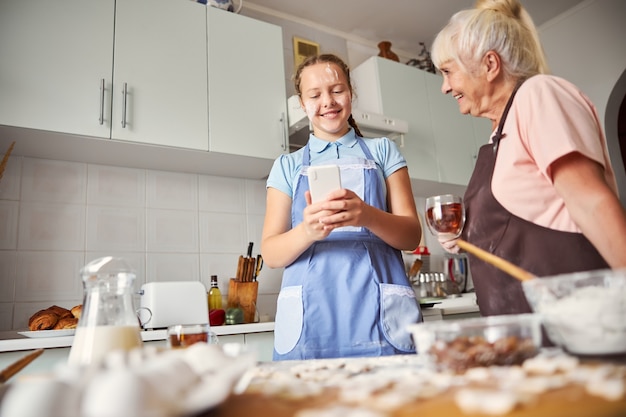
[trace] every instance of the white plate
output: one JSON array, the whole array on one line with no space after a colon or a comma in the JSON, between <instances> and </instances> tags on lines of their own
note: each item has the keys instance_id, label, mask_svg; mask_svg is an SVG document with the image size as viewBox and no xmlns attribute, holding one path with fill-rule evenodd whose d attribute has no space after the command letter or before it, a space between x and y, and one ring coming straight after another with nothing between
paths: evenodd
<instances>
[{"instance_id":1,"label":"white plate","mask_svg":"<svg viewBox=\"0 0 626 417\"><path fill-rule=\"evenodd\" d=\"M75 334L75 329L63 329L59 330L49 330L27 331L18 331L17 333L24 336L31 338L59 337L66 336L71 336Z\"/></svg>"}]
</instances>

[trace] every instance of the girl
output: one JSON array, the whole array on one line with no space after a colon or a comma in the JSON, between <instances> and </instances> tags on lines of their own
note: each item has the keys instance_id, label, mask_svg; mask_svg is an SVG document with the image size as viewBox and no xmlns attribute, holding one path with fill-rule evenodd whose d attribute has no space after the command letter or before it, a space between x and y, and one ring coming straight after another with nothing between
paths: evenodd
<instances>
[{"instance_id":1,"label":"girl","mask_svg":"<svg viewBox=\"0 0 626 417\"><path fill-rule=\"evenodd\" d=\"M341 59L333 55L310 56L298 68L295 77L295 87L301 103L314 128L306 146L294 153L280 156L275 162L267 182L267 206L262 241L262 253L265 263L272 268L285 267L281 291L278 298L275 325L274 360L386 355L414 352L414 346L406 325L422 320L420 309L405 272L400 250L411 250L418 246L421 233L406 163L393 142L386 138L363 139L351 115L352 90L349 69ZM309 166L334 164L340 167L342 188L331 193L322 201L312 203L308 186L307 171Z\"/></svg>"}]
</instances>

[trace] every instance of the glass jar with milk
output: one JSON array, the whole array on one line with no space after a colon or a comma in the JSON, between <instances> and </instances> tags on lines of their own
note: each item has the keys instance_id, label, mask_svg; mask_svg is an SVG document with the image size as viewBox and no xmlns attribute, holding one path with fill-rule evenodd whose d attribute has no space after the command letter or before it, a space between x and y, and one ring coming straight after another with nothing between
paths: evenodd
<instances>
[{"instance_id":1,"label":"glass jar with milk","mask_svg":"<svg viewBox=\"0 0 626 417\"><path fill-rule=\"evenodd\" d=\"M82 278L84 290L83 310L77 326L68 361L72 365L86 365L99 362L109 352L115 350L129 350L142 346L142 342L139 323L133 305L133 285L136 275L124 259L112 257L104 257L92 261L83 267L80 272Z\"/></svg>"}]
</instances>

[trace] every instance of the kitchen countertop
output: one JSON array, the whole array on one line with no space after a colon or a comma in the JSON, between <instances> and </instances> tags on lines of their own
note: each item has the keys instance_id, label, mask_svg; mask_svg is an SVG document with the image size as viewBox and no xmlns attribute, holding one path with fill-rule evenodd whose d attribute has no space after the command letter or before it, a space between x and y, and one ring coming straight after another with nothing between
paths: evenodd
<instances>
[{"instance_id":1,"label":"kitchen countertop","mask_svg":"<svg viewBox=\"0 0 626 417\"><path fill-rule=\"evenodd\" d=\"M431 308L440 310L443 315L474 313L479 311L478 305L476 303L476 293L463 293L459 297L442 299L440 304L436 304Z\"/></svg>"},{"instance_id":2,"label":"kitchen countertop","mask_svg":"<svg viewBox=\"0 0 626 417\"><path fill-rule=\"evenodd\" d=\"M63 348L72 346L73 336L34 338L29 338L19 334L15 331L0 332L0 352L20 351L41 348ZM444 299L439 301L432 307L421 309L425 318L437 319L454 314L477 313L478 309L475 293L462 293L461 297ZM274 322L257 323L234 325L214 326L210 327L218 336L266 332L274 332ZM141 331L144 342L166 340L166 329Z\"/></svg>"},{"instance_id":3,"label":"kitchen countertop","mask_svg":"<svg viewBox=\"0 0 626 417\"><path fill-rule=\"evenodd\" d=\"M70 347L73 340L73 336L35 338L31 338L18 334L17 331L5 331L0 333L0 352L5 352L36 349L41 348L61 348ZM274 329L274 322L263 322L259 323L255 323L234 325L212 326L211 330L219 336L226 335L230 335L265 332L272 332ZM143 342L166 340L166 329L160 329L158 330L143 330L141 334Z\"/></svg>"},{"instance_id":4,"label":"kitchen countertop","mask_svg":"<svg viewBox=\"0 0 626 417\"><path fill-rule=\"evenodd\" d=\"M461 297L452 298L448 298L440 300L433 300L435 304L431 307L425 308L422 307L422 313L425 320L433 320L442 319L443 317L457 314L478 313L479 309L476 303L476 297L475 293L464 293L459 295Z\"/></svg>"}]
</instances>

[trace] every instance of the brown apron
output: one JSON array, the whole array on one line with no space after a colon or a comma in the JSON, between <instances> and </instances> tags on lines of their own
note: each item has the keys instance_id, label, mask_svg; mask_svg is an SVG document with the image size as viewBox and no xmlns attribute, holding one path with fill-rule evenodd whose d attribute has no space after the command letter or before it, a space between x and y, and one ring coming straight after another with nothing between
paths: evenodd
<instances>
[{"instance_id":1,"label":"brown apron","mask_svg":"<svg viewBox=\"0 0 626 417\"><path fill-rule=\"evenodd\" d=\"M475 168L464 196L466 208L466 222L462 237L467 241L487 251L507 260L540 277L572 272L608 268L608 264L583 234L555 230L543 227L518 217L507 211L493 196L491 186L499 142L504 137L503 127L511 104L520 84L518 84L507 103L492 144L483 145L480 149ZM469 254L470 268L481 315L486 316L493 315L526 313L532 311L524 295L521 283L516 279Z\"/></svg>"}]
</instances>

